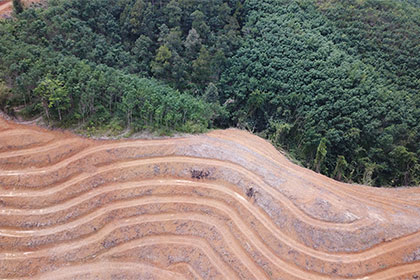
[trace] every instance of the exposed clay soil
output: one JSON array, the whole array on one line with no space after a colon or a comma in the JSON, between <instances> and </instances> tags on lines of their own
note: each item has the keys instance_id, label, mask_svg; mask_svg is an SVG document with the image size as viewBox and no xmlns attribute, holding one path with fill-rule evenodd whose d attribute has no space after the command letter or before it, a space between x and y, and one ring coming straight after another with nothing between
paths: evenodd
<instances>
[{"instance_id":1,"label":"exposed clay soil","mask_svg":"<svg viewBox=\"0 0 420 280\"><path fill-rule=\"evenodd\" d=\"M0 18L5 17L10 17L12 13L13 9L13 7L12 0L0 0ZM24 5L27 7L31 6L32 4L46 2L46 0L23 0Z\"/></svg>"},{"instance_id":2,"label":"exposed clay soil","mask_svg":"<svg viewBox=\"0 0 420 280\"><path fill-rule=\"evenodd\" d=\"M68 133L46 130L33 126L18 124L0 118L0 279L305 279L420 279L420 188L381 189L341 183L293 164L266 141L246 132L233 129L174 139L110 141L89 140Z\"/></svg>"}]
</instances>

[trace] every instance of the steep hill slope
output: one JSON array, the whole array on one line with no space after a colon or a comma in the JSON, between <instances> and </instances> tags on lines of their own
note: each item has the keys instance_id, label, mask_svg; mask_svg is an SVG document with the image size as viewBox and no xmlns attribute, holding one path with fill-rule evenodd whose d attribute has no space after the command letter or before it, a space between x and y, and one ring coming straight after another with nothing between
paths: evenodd
<instances>
[{"instance_id":1,"label":"steep hill slope","mask_svg":"<svg viewBox=\"0 0 420 280\"><path fill-rule=\"evenodd\" d=\"M243 131L236 130L214 131L205 135L156 140L98 141L80 138L68 133L44 130L36 127L20 125L0 119L0 279L114 279L118 277L125 279L416 279L420 276L420 188L378 189L363 186L343 184L291 163L266 141Z\"/></svg>"},{"instance_id":2,"label":"steep hill slope","mask_svg":"<svg viewBox=\"0 0 420 280\"><path fill-rule=\"evenodd\" d=\"M28 118L41 116L55 127L77 127L81 129L119 132L128 127L136 131L153 130L161 133L184 132L202 132L209 128L241 127L254 131L288 152L304 166L340 181L375 186L415 186L420 184L420 42L420 9L414 0L216 0L212 1L194 0L53 0L41 9L25 9L12 20L0 20L0 110Z\"/></svg>"}]
</instances>

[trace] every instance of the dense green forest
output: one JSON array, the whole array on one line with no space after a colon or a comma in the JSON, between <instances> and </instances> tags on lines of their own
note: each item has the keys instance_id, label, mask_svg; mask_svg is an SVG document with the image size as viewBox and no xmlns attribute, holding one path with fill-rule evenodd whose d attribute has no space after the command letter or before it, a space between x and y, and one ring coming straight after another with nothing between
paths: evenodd
<instances>
[{"instance_id":1,"label":"dense green forest","mask_svg":"<svg viewBox=\"0 0 420 280\"><path fill-rule=\"evenodd\" d=\"M420 178L420 3L415 0L115 0L50 0L46 8L23 8L16 4L14 18L0 20L0 108L9 114L30 117L42 115L49 125L65 127L81 127L86 130L99 128L118 131L128 127L134 131L148 130L167 134L175 131L200 132L210 128L241 127L264 136L305 166L339 180L379 186L419 185Z\"/></svg>"}]
</instances>

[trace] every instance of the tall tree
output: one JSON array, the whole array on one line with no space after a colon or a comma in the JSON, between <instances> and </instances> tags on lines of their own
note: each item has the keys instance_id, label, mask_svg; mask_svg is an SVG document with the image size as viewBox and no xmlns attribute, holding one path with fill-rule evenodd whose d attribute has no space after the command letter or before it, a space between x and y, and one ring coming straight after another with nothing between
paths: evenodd
<instances>
[{"instance_id":1,"label":"tall tree","mask_svg":"<svg viewBox=\"0 0 420 280\"><path fill-rule=\"evenodd\" d=\"M172 52L170 50L166 45L161 45L163 46L160 46L156 53L156 55L154 60L151 65L152 72L153 72L156 77L162 78L164 79L170 77Z\"/></svg>"},{"instance_id":2,"label":"tall tree","mask_svg":"<svg viewBox=\"0 0 420 280\"><path fill-rule=\"evenodd\" d=\"M42 81L34 91L35 94L41 97L43 107L46 115L49 120L51 117L50 111L51 109L57 112L60 122L62 119L62 113L70 107L70 102L69 93L63 82L57 79L53 79L48 77Z\"/></svg>"},{"instance_id":3,"label":"tall tree","mask_svg":"<svg viewBox=\"0 0 420 280\"><path fill-rule=\"evenodd\" d=\"M323 164L327 154L327 140L326 138L322 138L317 148L316 156L314 162L315 171L319 173L321 170L322 164Z\"/></svg>"},{"instance_id":4,"label":"tall tree","mask_svg":"<svg viewBox=\"0 0 420 280\"><path fill-rule=\"evenodd\" d=\"M13 0L13 8L15 13L18 14L22 13L24 9L24 7L22 1L23 0Z\"/></svg>"},{"instance_id":5,"label":"tall tree","mask_svg":"<svg viewBox=\"0 0 420 280\"><path fill-rule=\"evenodd\" d=\"M202 46L200 50L199 55L196 60L193 61L193 72L192 77L193 75L193 80L198 84L202 86L206 85L210 80L211 78L211 57L209 52L205 46Z\"/></svg>"}]
</instances>

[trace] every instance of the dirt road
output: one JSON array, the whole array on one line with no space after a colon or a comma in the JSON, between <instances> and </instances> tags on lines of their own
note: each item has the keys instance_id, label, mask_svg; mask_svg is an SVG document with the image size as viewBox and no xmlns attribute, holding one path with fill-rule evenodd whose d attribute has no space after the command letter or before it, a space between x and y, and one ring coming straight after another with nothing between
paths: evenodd
<instances>
[{"instance_id":1,"label":"dirt road","mask_svg":"<svg viewBox=\"0 0 420 280\"><path fill-rule=\"evenodd\" d=\"M12 3L12 1L4 1L0 2L0 16L8 14L10 14L13 8Z\"/></svg>"},{"instance_id":2,"label":"dirt road","mask_svg":"<svg viewBox=\"0 0 420 280\"><path fill-rule=\"evenodd\" d=\"M293 164L266 141L246 132L233 129L214 131L205 135L159 140L100 141L84 139L68 133L44 130L34 126L20 125L0 119L0 279L7 279L158 279L413 279L420 279L420 188L380 189L341 183Z\"/></svg>"}]
</instances>

